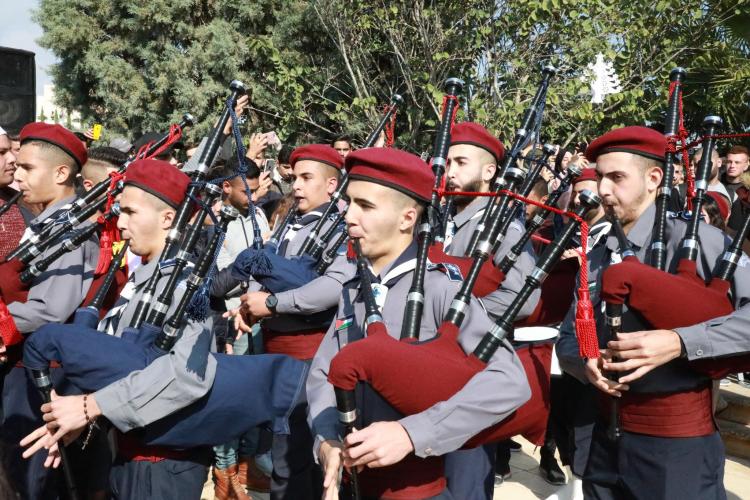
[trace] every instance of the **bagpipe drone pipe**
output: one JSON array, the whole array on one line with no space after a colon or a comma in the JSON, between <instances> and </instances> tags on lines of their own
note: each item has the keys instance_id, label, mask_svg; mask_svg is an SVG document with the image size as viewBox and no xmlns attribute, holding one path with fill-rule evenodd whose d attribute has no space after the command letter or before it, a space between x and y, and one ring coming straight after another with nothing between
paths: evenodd
<instances>
[{"instance_id":1,"label":"bagpipe drone pipe","mask_svg":"<svg viewBox=\"0 0 750 500\"><path fill-rule=\"evenodd\" d=\"M169 277L153 309L149 323L137 323L137 316L119 339L94 330L98 317L93 308L80 308L76 317L77 325L48 325L35 332L26 342L24 360L38 382L45 380L50 362L59 362L67 382L84 392L95 391L138 370L142 370L159 357L173 354L172 350L190 317L200 319L201 311L200 300L194 300L205 291L207 277L212 271L228 223L238 215L232 207L224 207L214 235L185 283L185 289L173 313L167 317L177 284ZM216 375L210 391L203 398L175 413L140 430L139 434L145 444L186 448L202 445L218 444L240 435L256 425L270 423L276 431L286 429L286 417L298 398L303 387L307 369L305 364L281 355L231 356L210 353L210 331L204 329L186 360L186 371L203 376L210 356L216 361ZM219 137L229 118L229 111L225 110L208 142L200 161L198 172L193 182L188 185L188 195L178 209L176 218L166 240L171 252L162 251L163 258L175 251L177 259L159 260L176 267L175 260L187 259L210 207L198 200L197 193L203 187L209 196L220 194L216 186L202 182L218 150ZM135 309L145 316L160 279L159 266L146 287L153 282L147 306L141 300ZM188 222L194 211L194 205L199 205L202 211L188 231ZM232 82L232 104L242 87L241 82ZM178 247L178 241L183 233L182 244ZM166 298L164 290L171 290ZM236 397L245 393L249 397Z\"/></svg>"},{"instance_id":2,"label":"bagpipe drone pipe","mask_svg":"<svg viewBox=\"0 0 750 500\"><path fill-rule=\"evenodd\" d=\"M338 207L344 198L348 182L346 171L342 169L339 183L309 235L305 239L297 255L291 256L278 255L278 247L287 227L295 217L297 206L296 202L262 248L248 248L239 254L232 268L232 277L245 282L251 278L260 283L264 289L274 294L301 287L319 277L332 261L345 238L341 236L345 231L344 217L347 209ZM403 98L398 94L394 94L382 118L363 144L363 148L372 147L385 127L395 116L399 107L403 105ZM330 245L333 240L336 244Z\"/></svg>"},{"instance_id":3,"label":"bagpipe drone pipe","mask_svg":"<svg viewBox=\"0 0 750 500\"><path fill-rule=\"evenodd\" d=\"M708 175L711 169L711 153L714 147L713 134L722 121L716 116L709 116L704 121L706 135L703 154L698 166L695 184L696 194L693 200L693 207L680 248L679 259L674 274L664 270L642 263L632 254L624 258L622 262L611 266L603 273L601 296L609 308L627 306L629 310L636 311L652 329L672 329L693 325L730 314L734 308L729 296L732 278L742 254L742 244L748 232L748 219L744 221L741 229L723 255L708 284L697 272L697 262L699 255L699 228L702 217L701 211L706 195ZM725 358L690 362L692 368L713 378L721 378L730 373L750 369L750 356L733 356ZM657 219L654 224L667 224Z\"/></svg>"},{"instance_id":4,"label":"bagpipe drone pipe","mask_svg":"<svg viewBox=\"0 0 750 500\"><path fill-rule=\"evenodd\" d=\"M542 69L542 78L534 96L522 119L521 125L516 131L511 147L497 173L490 191L497 192L506 189L505 178L507 170L513 166L524 148L533 141L538 139L545 106L547 91L552 77L557 73L557 69L549 64ZM479 240L486 229L487 222L492 220L494 212L501 204L492 202L496 200L492 197L487 205L473 234L466 251L467 255L472 255Z\"/></svg>"},{"instance_id":5,"label":"bagpipe drone pipe","mask_svg":"<svg viewBox=\"0 0 750 500\"><path fill-rule=\"evenodd\" d=\"M457 341L461 316L456 314L458 308L462 308L462 292L457 293L446 319L440 326L434 338L420 343L408 335L399 340L390 335L382 322L377 320L367 323L366 338L347 345L332 360L328 376L329 381L341 395L338 401L344 401L346 397L342 392L353 391L359 382L365 382L397 411L406 416L424 411L440 401L448 400L474 376L482 370L513 331L513 324L522 306L534 290L540 286L549 271L562 254L579 226L585 235L587 228L580 216L600 203L598 197L589 191L581 193L581 205L573 212L566 212L570 219L560 237L551 243L540 257L533 272L527 277L524 285L502 316L498 318L492 330L486 334L471 354L465 353ZM524 434L529 427L534 427L538 403L532 400L523 405L510 417L480 432L464 444L465 448L502 440L518 434ZM547 427L545 416L543 426ZM482 240L478 248L486 241Z\"/></svg>"}]
</instances>

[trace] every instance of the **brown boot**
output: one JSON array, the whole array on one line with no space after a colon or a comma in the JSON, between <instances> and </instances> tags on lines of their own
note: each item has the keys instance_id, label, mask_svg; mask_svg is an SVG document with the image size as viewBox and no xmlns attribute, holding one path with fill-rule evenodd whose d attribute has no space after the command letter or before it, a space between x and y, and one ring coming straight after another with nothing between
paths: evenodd
<instances>
[{"instance_id":1,"label":"brown boot","mask_svg":"<svg viewBox=\"0 0 750 500\"><path fill-rule=\"evenodd\" d=\"M241 456L239 459L238 474L239 480L247 489L258 492L266 493L270 491L270 477L264 474L256 464L253 457Z\"/></svg>"},{"instance_id":2,"label":"brown boot","mask_svg":"<svg viewBox=\"0 0 750 500\"><path fill-rule=\"evenodd\" d=\"M253 500L248 495L244 486L240 482L239 476L236 471L237 471L237 464L230 469L234 471L229 477L229 487L230 493L234 499L239 500Z\"/></svg>"},{"instance_id":3,"label":"brown boot","mask_svg":"<svg viewBox=\"0 0 750 500\"><path fill-rule=\"evenodd\" d=\"M236 479L236 465L233 473L231 467L226 469L213 468L214 490L214 500L233 500L236 498L233 493L230 487L230 478L233 474Z\"/></svg>"}]
</instances>

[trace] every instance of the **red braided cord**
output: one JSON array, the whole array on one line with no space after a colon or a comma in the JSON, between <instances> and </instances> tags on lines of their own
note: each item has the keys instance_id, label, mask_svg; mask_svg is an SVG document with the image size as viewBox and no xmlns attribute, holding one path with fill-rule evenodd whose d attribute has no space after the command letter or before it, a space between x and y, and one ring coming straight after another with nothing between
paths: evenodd
<instances>
[{"instance_id":1,"label":"red braided cord","mask_svg":"<svg viewBox=\"0 0 750 500\"><path fill-rule=\"evenodd\" d=\"M675 92L678 92L678 113L679 117L677 134L668 138L667 152L671 152L676 154L679 150L686 149L684 145L687 143L688 132L684 126L683 102L682 97L682 85L677 82L671 82L668 95L668 102L670 102ZM692 200L695 194L695 172L694 167L690 163L687 155L683 155L682 160L687 181L686 194L687 207L690 209L692 204ZM681 148L677 148L677 142L684 146Z\"/></svg>"},{"instance_id":2,"label":"red braided cord","mask_svg":"<svg viewBox=\"0 0 750 500\"><path fill-rule=\"evenodd\" d=\"M447 105L449 101L455 101L455 105L453 108L453 112L449 118L451 127L450 128L451 132L455 123L455 119L459 106L459 101L457 96L453 95L449 95L445 94L443 100L441 110L445 110Z\"/></svg>"},{"instance_id":3,"label":"red braided cord","mask_svg":"<svg viewBox=\"0 0 750 500\"><path fill-rule=\"evenodd\" d=\"M589 229L588 224L579 216L574 213L545 204L522 196L516 193L506 190L501 190L497 192L447 191L443 189L436 190L440 196L458 196L495 197L501 195L506 195L513 198L550 211L557 214L566 216L575 220L580 224L581 242L581 249L579 253L581 257L579 276L578 300L576 306L576 333L579 344L579 353L582 358L596 358L600 355L596 330L596 325L588 285L588 271L587 244Z\"/></svg>"},{"instance_id":4,"label":"red braided cord","mask_svg":"<svg viewBox=\"0 0 750 500\"><path fill-rule=\"evenodd\" d=\"M700 144L705 140L710 138L715 139L738 138L746 138L750 137L750 132L745 133L735 133L721 134L707 135L703 136L679 149L679 151L684 151L694 147Z\"/></svg>"},{"instance_id":5,"label":"red braided cord","mask_svg":"<svg viewBox=\"0 0 750 500\"><path fill-rule=\"evenodd\" d=\"M98 217L97 222L103 226L99 238L100 253L97 265L94 274L99 275L106 272L112 259L113 245L115 242L120 240L120 236L116 219L110 218L109 220L105 219L104 214L110 211L115 201L115 197L113 191L116 185L125 177L124 173L114 171L109 174L110 178L110 185L107 194L107 201L102 214Z\"/></svg>"},{"instance_id":6,"label":"red braided cord","mask_svg":"<svg viewBox=\"0 0 750 500\"><path fill-rule=\"evenodd\" d=\"M169 148L173 144L177 142L182 136L182 130L180 126L176 124L171 124L168 137L166 142L149 156L146 156L147 150L152 147L155 141L149 142L141 147L136 154L136 159L150 159L154 158Z\"/></svg>"},{"instance_id":7,"label":"red braided cord","mask_svg":"<svg viewBox=\"0 0 750 500\"><path fill-rule=\"evenodd\" d=\"M588 231L588 224L579 216L572 212L547 205L541 202L524 197L514 192L506 190L501 190L497 192L450 191L442 189L437 189L439 196L461 196L484 197L496 197L502 195L506 195L529 204L545 209L557 214L566 216L579 222L580 226L582 245L582 270L587 260L586 256ZM587 278L587 269L584 276Z\"/></svg>"},{"instance_id":8,"label":"red braided cord","mask_svg":"<svg viewBox=\"0 0 750 500\"><path fill-rule=\"evenodd\" d=\"M140 147L136 153L135 159L144 159L147 151L154 143L154 141L151 141Z\"/></svg>"},{"instance_id":9,"label":"red braided cord","mask_svg":"<svg viewBox=\"0 0 750 500\"><path fill-rule=\"evenodd\" d=\"M395 140L395 126L397 111L396 109L390 117L384 128L385 136L385 147L393 147ZM383 114L386 115L394 107L391 105L385 105L383 108Z\"/></svg>"},{"instance_id":10,"label":"red braided cord","mask_svg":"<svg viewBox=\"0 0 750 500\"><path fill-rule=\"evenodd\" d=\"M182 136L182 129L176 124L170 125L170 129L167 141L160 147L150 155L149 154L148 159L154 158L163 152L167 150L170 146L178 141Z\"/></svg>"}]
</instances>

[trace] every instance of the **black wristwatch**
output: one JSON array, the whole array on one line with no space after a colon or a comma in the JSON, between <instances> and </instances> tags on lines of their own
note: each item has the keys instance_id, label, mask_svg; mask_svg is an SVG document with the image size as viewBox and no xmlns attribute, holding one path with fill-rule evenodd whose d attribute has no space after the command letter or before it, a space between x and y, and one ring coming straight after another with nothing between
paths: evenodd
<instances>
[{"instance_id":1,"label":"black wristwatch","mask_svg":"<svg viewBox=\"0 0 750 500\"><path fill-rule=\"evenodd\" d=\"M278 300L276 296L272 294L269 294L265 300L265 304L266 306L271 312L275 314L276 313L276 309L278 302Z\"/></svg>"}]
</instances>

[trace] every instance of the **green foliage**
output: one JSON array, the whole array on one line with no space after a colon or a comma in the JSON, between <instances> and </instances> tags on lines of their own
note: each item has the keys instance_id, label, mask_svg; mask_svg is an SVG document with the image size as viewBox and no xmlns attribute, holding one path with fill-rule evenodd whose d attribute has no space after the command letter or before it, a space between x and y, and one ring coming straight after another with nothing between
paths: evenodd
<instances>
[{"instance_id":1,"label":"green foliage","mask_svg":"<svg viewBox=\"0 0 750 500\"><path fill-rule=\"evenodd\" d=\"M749 0L686 0L679 5L663 0L606 2L601 0L468 0L461 2L358 0L283 0L232 2L225 0L152 0L148 2L75 0L42 0L36 17L45 31L40 43L56 52L61 62L53 69L60 106L81 111L83 122L101 122L109 131L134 134L148 130L163 130L188 110L201 121L193 134L205 134L214 121L233 77L244 81L252 93L251 129L276 130L282 138L294 142L324 140L344 130L362 141L380 117L381 107L397 91L407 99L406 109L398 114L397 145L416 151L429 150L433 130L438 124L443 81L452 75L463 78L472 92L458 118L466 120L466 113L509 140L535 90L543 63L551 63L560 70L549 91L544 139L559 142L592 137L615 126L659 121L666 105L669 70L679 64L688 70L685 104L689 127L695 130L705 114L720 113L733 131L750 126L747 83L750 78ZM603 104L591 104L589 85L581 79L599 51L612 61L622 82L623 92L608 96Z\"/></svg>"}]
</instances>

